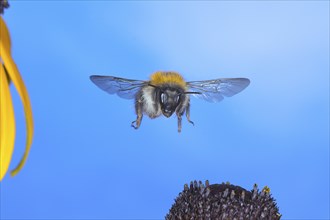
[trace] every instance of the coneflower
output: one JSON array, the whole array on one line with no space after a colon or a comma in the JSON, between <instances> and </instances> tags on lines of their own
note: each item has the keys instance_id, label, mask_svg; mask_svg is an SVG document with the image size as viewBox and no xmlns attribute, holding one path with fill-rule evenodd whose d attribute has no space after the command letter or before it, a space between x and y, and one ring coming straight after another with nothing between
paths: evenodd
<instances>
[{"instance_id":1,"label":"coneflower","mask_svg":"<svg viewBox=\"0 0 330 220\"><path fill-rule=\"evenodd\" d=\"M252 190L248 191L241 187L233 185L229 183L215 184L210 185L208 181L205 182L205 186L201 181L194 181L189 184L184 185L184 190L179 194L169 212L164 219L169 220L184 220L188 219L215 220L272 220L277 220L281 218L281 215L274 199L271 197L270 190L266 185L260 192L258 189L257 185L255 184Z\"/></svg>"}]
</instances>

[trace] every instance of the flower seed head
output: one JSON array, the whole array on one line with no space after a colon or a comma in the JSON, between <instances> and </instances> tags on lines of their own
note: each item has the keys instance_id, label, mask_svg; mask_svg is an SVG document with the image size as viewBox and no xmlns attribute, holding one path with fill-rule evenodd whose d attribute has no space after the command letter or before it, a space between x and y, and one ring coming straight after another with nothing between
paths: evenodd
<instances>
[{"instance_id":1,"label":"flower seed head","mask_svg":"<svg viewBox=\"0 0 330 220\"><path fill-rule=\"evenodd\" d=\"M274 220L278 220L282 217L275 201L270 194L270 189L266 186L260 193L256 184L255 184L252 190L248 191L241 187L230 184L229 182L220 184L212 184L211 186L207 180L204 185L201 181L192 181L189 189L187 184L184 185L184 190L179 194L169 212L165 218L166 220L187 219L220 219L253 220L257 219L264 220L269 219Z\"/></svg>"}]
</instances>

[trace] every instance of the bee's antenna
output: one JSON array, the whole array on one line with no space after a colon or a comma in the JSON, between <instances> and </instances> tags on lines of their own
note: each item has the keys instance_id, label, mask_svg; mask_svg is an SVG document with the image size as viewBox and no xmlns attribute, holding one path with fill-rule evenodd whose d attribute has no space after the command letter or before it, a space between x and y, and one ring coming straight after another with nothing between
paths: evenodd
<instances>
[{"instance_id":1,"label":"bee's antenna","mask_svg":"<svg viewBox=\"0 0 330 220\"><path fill-rule=\"evenodd\" d=\"M191 92L187 91L189 92L184 92L184 94L203 94L200 92Z\"/></svg>"}]
</instances>

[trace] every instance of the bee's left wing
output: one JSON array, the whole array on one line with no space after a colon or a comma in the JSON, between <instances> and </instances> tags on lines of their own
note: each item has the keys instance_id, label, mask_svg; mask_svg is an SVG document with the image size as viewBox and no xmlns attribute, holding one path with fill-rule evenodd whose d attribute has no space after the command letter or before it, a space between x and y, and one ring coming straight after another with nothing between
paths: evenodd
<instances>
[{"instance_id":1,"label":"bee's left wing","mask_svg":"<svg viewBox=\"0 0 330 220\"><path fill-rule=\"evenodd\" d=\"M210 102L220 102L225 97L223 96L230 97L240 92L244 89L250 84L250 80L246 78L221 78L219 79L200 81L195 81L187 82L188 90L189 88L188 94L190 93L194 96L198 98L200 98Z\"/></svg>"},{"instance_id":2,"label":"bee's left wing","mask_svg":"<svg viewBox=\"0 0 330 220\"><path fill-rule=\"evenodd\" d=\"M117 94L119 97L127 99L133 99L141 87L148 84L148 82L147 81L137 80L128 79L110 76L91 75L93 76L90 76L91 81L101 89L105 91L110 94Z\"/></svg>"}]
</instances>

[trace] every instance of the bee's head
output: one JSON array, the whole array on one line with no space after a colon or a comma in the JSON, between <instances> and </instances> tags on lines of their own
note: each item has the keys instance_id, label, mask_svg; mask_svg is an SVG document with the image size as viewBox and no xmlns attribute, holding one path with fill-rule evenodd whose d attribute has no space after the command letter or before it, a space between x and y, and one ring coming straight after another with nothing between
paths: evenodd
<instances>
[{"instance_id":1,"label":"bee's head","mask_svg":"<svg viewBox=\"0 0 330 220\"><path fill-rule=\"evenodd\" d=\"M160 89L159 90L159 101L161 108L161 110L164 116L169 117L173 114L178 106L182 101L183 97L184 99L183 92L181 89L169 87L161 89Z\"/></svg>"}]
</instances>

